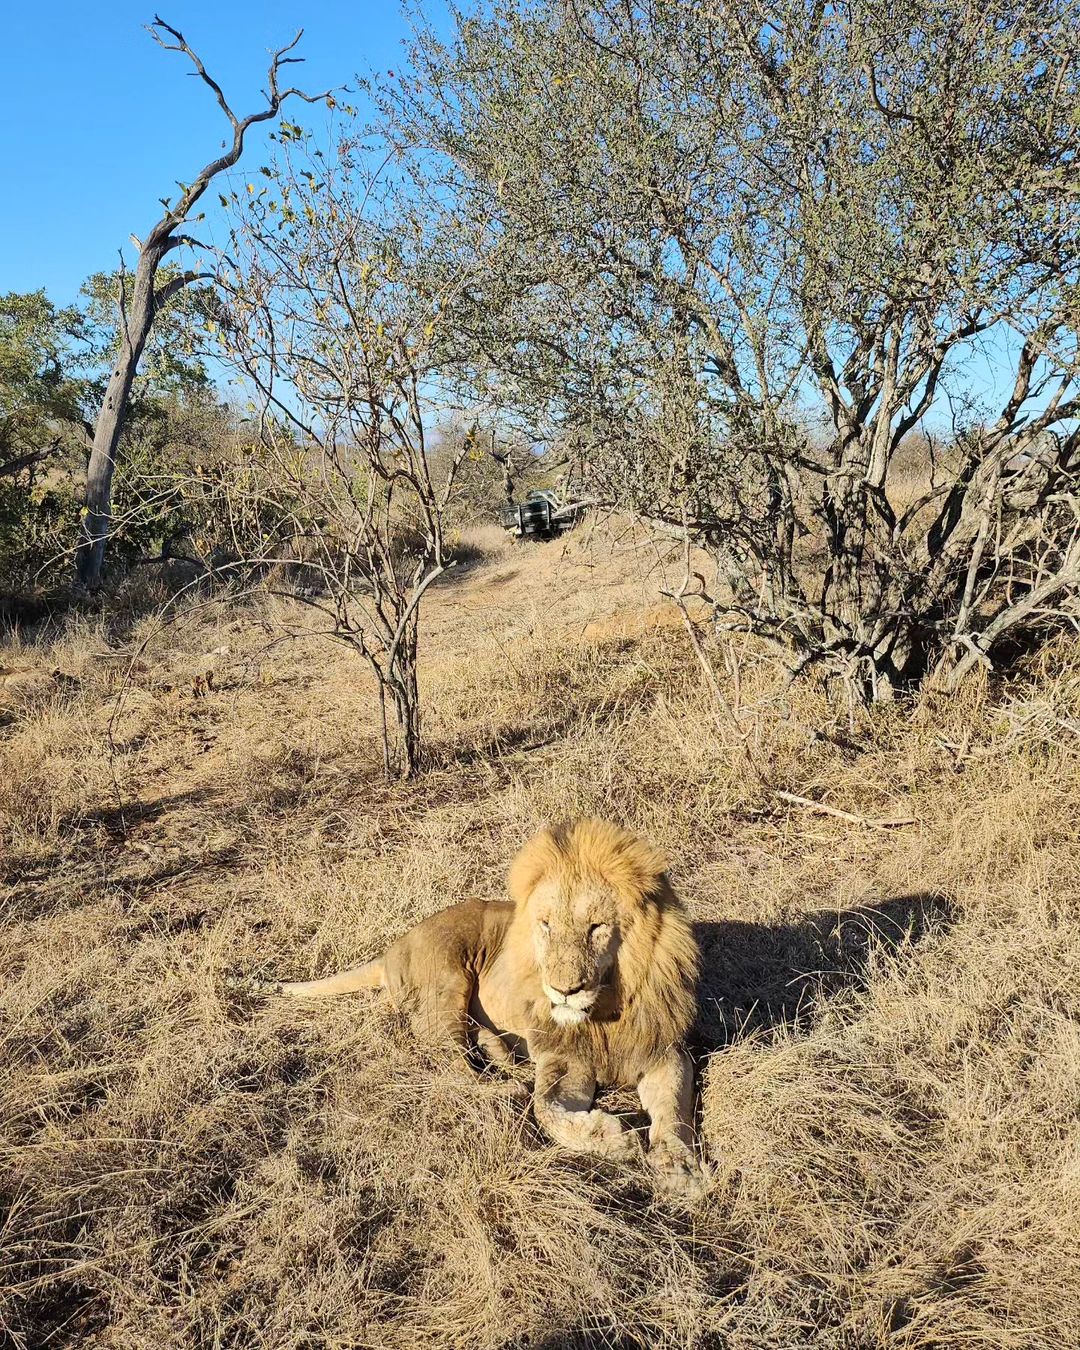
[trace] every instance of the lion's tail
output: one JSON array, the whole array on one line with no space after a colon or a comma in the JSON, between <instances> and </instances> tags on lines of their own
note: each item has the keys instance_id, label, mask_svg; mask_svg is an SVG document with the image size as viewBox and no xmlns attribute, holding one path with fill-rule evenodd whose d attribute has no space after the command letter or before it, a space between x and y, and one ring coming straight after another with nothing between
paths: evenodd
<instances>
[{"instance_id":1,"label":"lion's tail","mask_svg":"<svg viewBox=\"0 0 1080 1350\"><path fill-rule=\"evenodd\" d=\"M279 984L274 992L284 995L298 997L319 997L336 995L371 988L383 988L386 982L383 958L376 958L358 966L318 980L291 982Z\"/></svg>"}]
</instances>

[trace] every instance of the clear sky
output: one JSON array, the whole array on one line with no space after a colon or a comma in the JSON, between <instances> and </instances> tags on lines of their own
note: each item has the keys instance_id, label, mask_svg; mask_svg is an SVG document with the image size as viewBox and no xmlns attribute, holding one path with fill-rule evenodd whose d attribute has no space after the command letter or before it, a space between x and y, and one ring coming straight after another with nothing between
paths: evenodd
<instances>
[{"instance_id":1,"label":"clear sky","mask_svg":"<svg viewBox=\"0 0 1080 1350\"><path fill-rule=\"evenodd\" d=\"M19 0L7 9L0 59L0 291L45 289L57 303L71 302L86 275L116 266L118 248L126 244L129 264L134 258L128 235L142 236L160 213L159 201L218 152L227 127L209 89L190 74L185 56L160 50L143 27L156 13L183 33L240 114L261 107L268 49L284 45L301 25L305 31L299 50L306 64L288 67L294 84L313 90L354 82L355 73L396 68L409 27L393 0L103 0ZM293 102L291 117L314 127L327 112ZM266 129L256 129L241 164L258 164Z\"/></svg>"},{"instance_id":2,"label":"clear sky","mask_svg":"<svg viewBox=\"0 0 1080 1350\"><path fill-rule=\"evenodd\" d=\"M118 248L125 247L129 265L135 261L129 235L143 236L160 212L159 201L218 152L228 127L208 88L190 72L186 57L159 49L143 26L158 12L187 38L241 115L260 107L269 49L284 45L302 25L304 65L288 67L294 83L314 91L353 82L356 74L399 67L410 27L395 0L98 0L17 0L9 8L0 49L0 293L45 288L54 302L70 303L88 274L116 267ZM985 391L1001 384L992 354L974 357L967 369L968 386ZM255 129L236 174L244 182L262 161L267 127ZM330 116L326 109L293 102L289 116L315 129ZM216 191L202 200L210 219L198 232L212 241ZM421 0L429 18L446 14L441 0Z\"/></svg>"}]
</instances>

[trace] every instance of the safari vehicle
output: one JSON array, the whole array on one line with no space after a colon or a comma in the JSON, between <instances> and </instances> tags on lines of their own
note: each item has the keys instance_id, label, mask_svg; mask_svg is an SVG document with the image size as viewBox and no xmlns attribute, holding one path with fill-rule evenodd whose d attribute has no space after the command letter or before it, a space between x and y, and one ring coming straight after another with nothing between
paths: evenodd
<instances>
[{"instance_id":1,"label":"safari vehicle","mask_svg":"<svg viewBox=\"0 0 1080 1350\"><path fill-rule=\"evenodd\" d=\"M575 525L584 509L584 504L579 502L561 504L556 493L549 489L537 489L528 492L523 502L507 512L504 517L504 524L516 537L550 539L564 533Z\"/></svg>"}]
</instances>

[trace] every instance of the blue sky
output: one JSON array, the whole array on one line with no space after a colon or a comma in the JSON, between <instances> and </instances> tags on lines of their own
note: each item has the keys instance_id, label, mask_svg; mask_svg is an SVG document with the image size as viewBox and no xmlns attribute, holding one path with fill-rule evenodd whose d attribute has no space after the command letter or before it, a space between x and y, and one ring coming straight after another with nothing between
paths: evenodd
<instances>
[{"instance_id":1,"label":"blue sky","mask_svg":"<svg viewBox=\"0 0 1080 1350\"><path fill-rule=\"evenodd\" d=\"M134 258L128 235L142 236L161 210L157 203L217 152L227 127L209 89L190 74L186 57L161 50L142 27L158 13L182 32L240 113L260 107L269 50L290 40L300 25L306 30L299 50L307 63L290 67L292 82L312 90L353 83L355 73L396 68L408 27L396 4L359 0L159 0L19 0L9 11L0 52L0 149L0 292L44 288L58 304L72 301L87 274L115 267L118 247L126 245L129 262ZM314 128L328 113L293 102L291 116ZM258 164L265 131L251 139L242 164Z\"/></svg>"},{"instance_id":2,"label":"blue sky","mask_svg":"<svg viewBox=\"0 0 1080 1350\"><path fill-rule=\"evenodd\" d=\"M174 0L18 0L7 20L0 50L0 161L0 292L45 289L56 303L71 303L88 274L115 267L120 246L133 264L129 235L143 236L160 211L158 198L174 194L176 179L187 179L219 150L227 126L207 87L191 74L185 57L159 49L145 29L157 4L164 19L183 32L240 114L260 107L269 50L287 43L302 24L304 65L289 67L294 82L312 91L354 82L355 74L400 67L409 25L393 0ZM968 386L984 391L1001 382L986 352L972 360L966 371ZM268 126L252 134L237 174L243 181L261 161ZM317 130L331 116L326 109L293 102L287 115ZM203 200L210 217L198 234L212 240L215 190ZM441 0L425 0L426 13L445 13Z\"/></svg>"}]
</instances>

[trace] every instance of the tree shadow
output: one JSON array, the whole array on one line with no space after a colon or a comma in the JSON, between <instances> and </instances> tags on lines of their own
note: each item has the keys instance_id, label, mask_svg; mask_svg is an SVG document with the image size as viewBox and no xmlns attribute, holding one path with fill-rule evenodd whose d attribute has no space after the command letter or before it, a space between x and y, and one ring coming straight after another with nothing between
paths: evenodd
<instances>
[{"instance_id":1,"label":"tree shadow","mask_svg":"<svg viewBox=\"0 0 1080 1350\"><path fill-rule=\"evenodd\" d=\"M164 836L150 835L139 841L140 851L133 854L126 846L127 837L143 826L164 824L172 813L211 811L222 801L216 789L200 787L147 802L134 800L67 817L58 833L64 844L30 859L18 853L0 859L0 885L3 889L0 913L1 922L31 922L62 911L74 912L90 901L100 900L106 890L123 913L178 878L231 870L241 858L240 845L234 841L211 848L199 847L197 830L177 831ZM214 819L228 820L228 812L220 809ZM84 846L87 839L98 841L95 847ZM184 926L196 926L189 917Z\"/></svg>"},{"instance_id":2,"label":"tree shadow","mask_svg":"<svg viewBox=\"0 0 1080 1350\"><path fill-rule=\"evenodd\" d=\"M735 920L695 923L694 928L702 952L698 991L699 1012L695 1038L698 1048L706 1052L724 1047L749 1031L768 1031L809 1022L822 1001L843 991L867 987L869 965L875 952L894 951L920 942L930 932L950 925L955 914L948 898L936 893L918 893L860 904L848 910L816 912L789 924L771 925Z\"/></svg>"},{"instance_id":3,"label":"tree shadow","mask_svg":"<svg viewBox=\"0 0 1080 1350\"><path fill-rule=\"evenodd\" d=\"M487 764L514 755L526 754L549 746L565 739L578 728L602 726L626 704L607 692L586 696L577 691L572 698L555 697L546 703L559 711L548 713L545 709L536 716L502 728L480 740L464 744L452 741L433 742L426 751L428 766L441 769L467 767L477 763ZM618 652L621 646L613 644L609 650Z\"/></svg>"}]
</instances>

